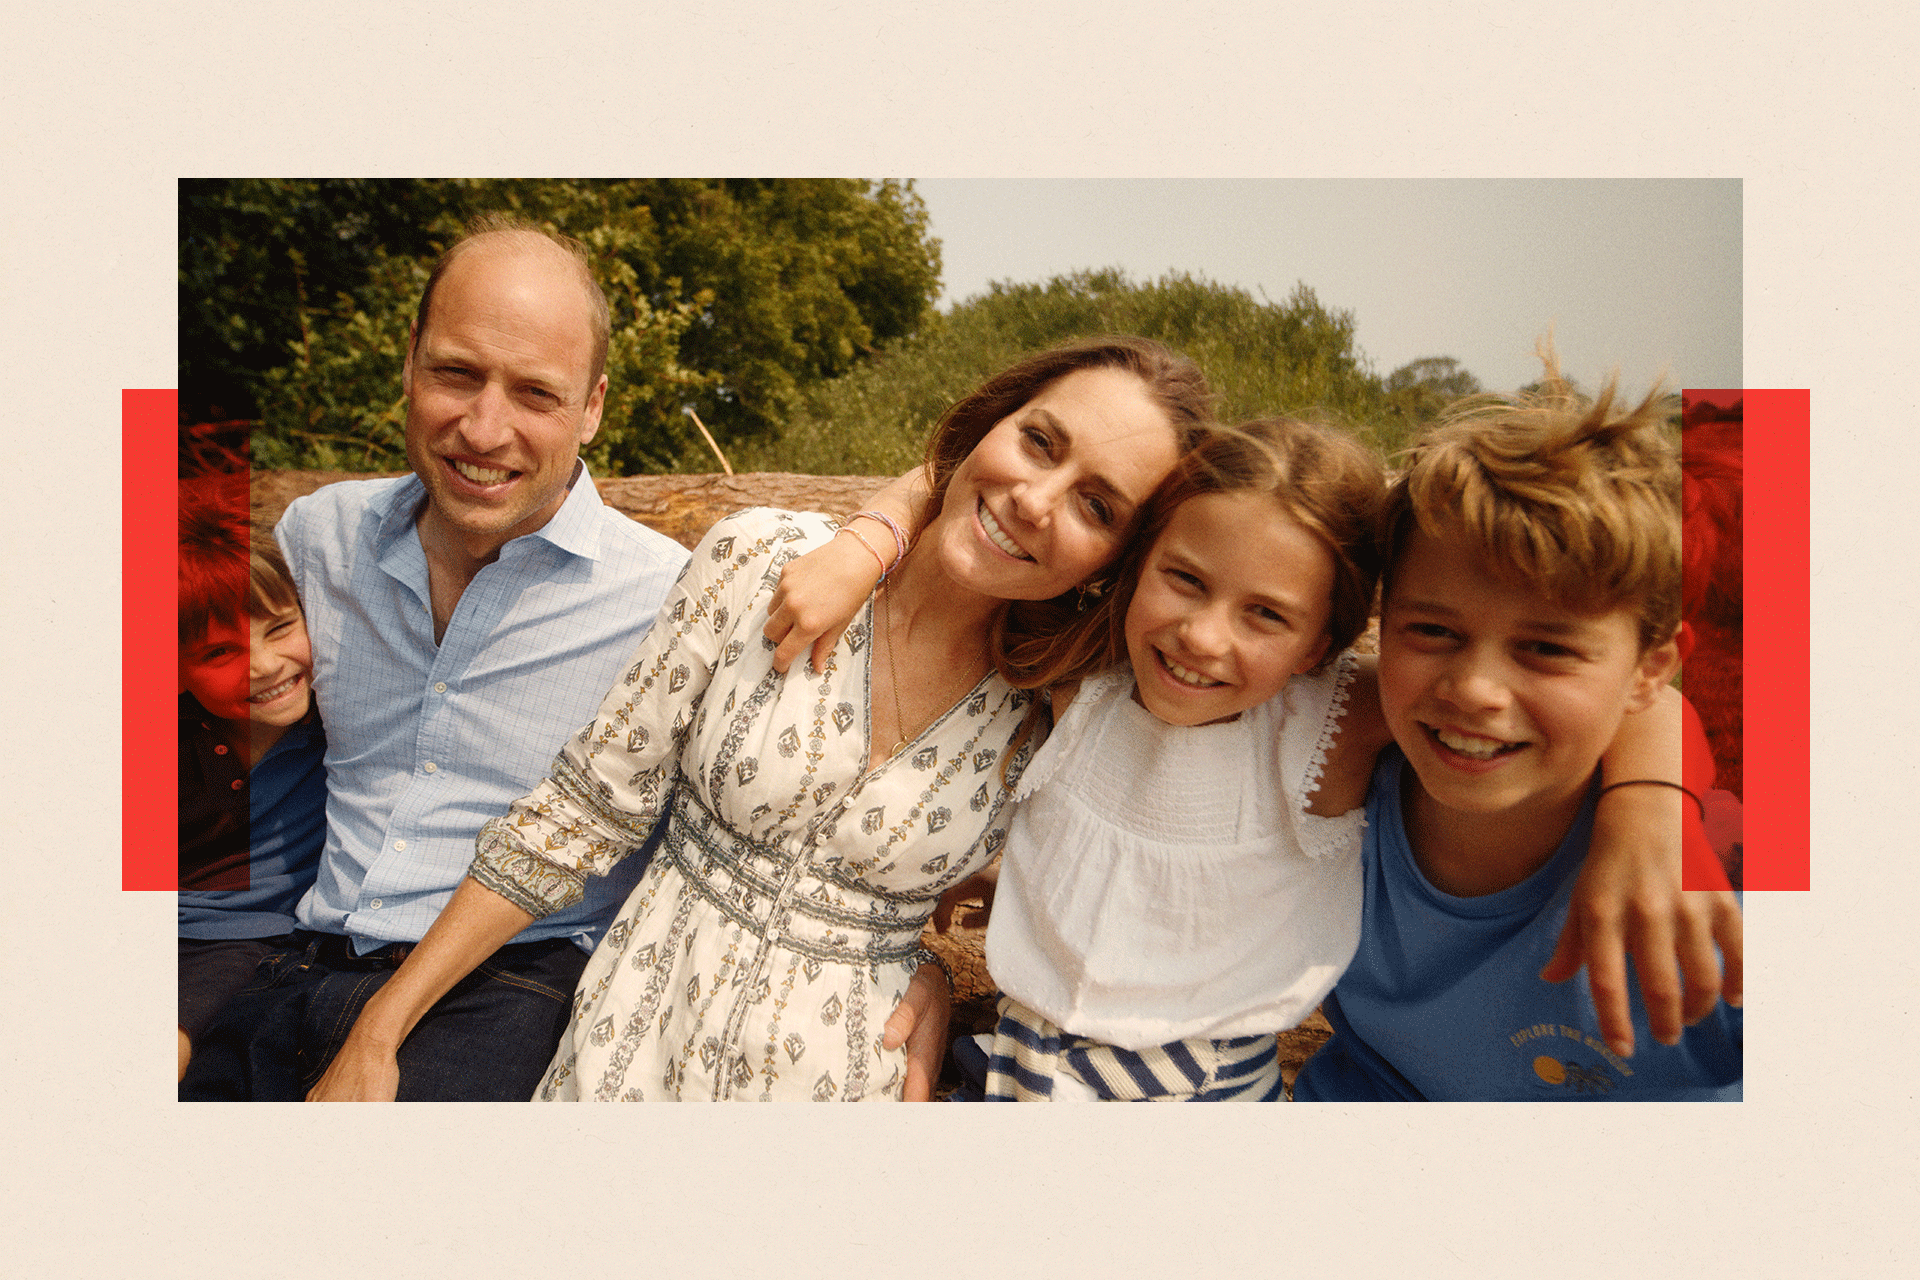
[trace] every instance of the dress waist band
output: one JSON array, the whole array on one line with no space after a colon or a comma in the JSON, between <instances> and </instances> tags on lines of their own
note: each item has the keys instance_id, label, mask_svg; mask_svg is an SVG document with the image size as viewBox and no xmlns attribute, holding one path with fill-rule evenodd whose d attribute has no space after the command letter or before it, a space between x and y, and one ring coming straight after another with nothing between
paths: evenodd
<instances>
[{"instance_id":1,"label":"dress waist band","mask_svg":"<svg viewBox=\"0 0 1920 1280\"><path fill-rule=\"evenodd\" d=\"M733 828L710 811L689 786L675 788L663 852L704 898L737 924L805 956L827 961L870 965L911 961L916 956L923 928L936 900L883 895L851 878L836 875L841 863L815 864L811 843L760 843Z\"/></svg>"}]
</instances>

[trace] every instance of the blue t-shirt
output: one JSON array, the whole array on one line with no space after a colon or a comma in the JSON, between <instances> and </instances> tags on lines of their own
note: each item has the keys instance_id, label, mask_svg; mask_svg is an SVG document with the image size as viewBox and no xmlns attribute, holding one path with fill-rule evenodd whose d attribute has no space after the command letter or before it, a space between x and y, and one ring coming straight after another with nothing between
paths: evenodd
<instances>
[{"instance_id":1,"label":"blue t-shirt","mask_svg":"<svg viewBox=\"0 0 1920 1280\"><path fill-rule=\"evenodd\" d=\"M209 716L188 693L180 696L180 891L178 897L179 937L200 940L278 937L295 929L294 910L300 898L313 885L325 837L326 776L324 767L325 739L316 714L291 726L249 772L220 742Z\"/></svg>"},{"instance_id":2,"label":"blue t-shirt","mask_svg":"<svg viewBox=\"0 0 1920 1280\"><path fill-rule=\"evenodd\" d=\"M1629 960L1636 1053L1623 1060L1605 1046L1585 976L1554 985L1537 977L1552 956L1591 837L1593 795L1546 866L1518 885L1495 894L1462 898L1440 892L1418 869L1406 833L1402 804L1404 756L1392 746L1383 753L1372 778L1363 853L1364 893L1362 938L1355 958L1323 1006L1336 1034L1302 1069L1293 1092L1298 1101L1557 1101L1562 1100L1733 1101L1742 1098L1742 1013L1722 1003L1670 1048L1655 1041Z\"/></svg>"}]
</instances>

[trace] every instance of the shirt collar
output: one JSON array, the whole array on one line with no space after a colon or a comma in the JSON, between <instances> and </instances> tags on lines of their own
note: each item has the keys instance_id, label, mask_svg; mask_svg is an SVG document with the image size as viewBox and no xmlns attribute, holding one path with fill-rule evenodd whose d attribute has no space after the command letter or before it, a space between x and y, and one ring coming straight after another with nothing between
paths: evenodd
<instances>
[{"instance_id":1,"label":"shirt collar","mask_svg":"<svg viewBox=\"0 0 1920 1280\"><path fill-rule=\"evenodd\" d=\"M600 548L600 509L604 505L598 494L597 486L582 460L577 460L572 484L562 507L542 528L527 536L543 539L563 551L588 559L597 559Z\"/></svg>"},{"instance_id":2,"label":"shirt collar","mask_svg":"<svg viewBox=\"0 0 1920 1280\"><path fill-rule=\"evenodd\" d=\"M191 693L182 690L178 698L179 719L190 735L213 741L220 740L212 722L217 718L205 709ZM321 730L318 702L316 698L310 702L307 713L287 729L266 755L272 755L284 743L290 748L302 745Z\"/></svg>"},{"instance_id":3,"label":"shirt collar","mask_svg":"<svg viewBox=\"0 0 1920 1280\"><path fill-rule=\"evenodd\" d=\"M600 509L604 506L591 475L583 461L577 459L574 479L563 505L541 529L511 541L507 547L533 539L544 541L562 552L588 559L598 559L601 543ZM378 541L383 550L403 535L412 536L417 516L427 498L425 488L418 476L410 473L373 504L381 513Z\"/></svg>"}]
</instances>

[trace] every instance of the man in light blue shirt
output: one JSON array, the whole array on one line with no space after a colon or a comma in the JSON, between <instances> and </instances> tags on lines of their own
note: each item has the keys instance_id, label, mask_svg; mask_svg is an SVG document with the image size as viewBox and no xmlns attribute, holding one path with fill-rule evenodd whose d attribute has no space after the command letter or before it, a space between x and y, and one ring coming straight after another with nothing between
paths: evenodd
<instances>
[{"instance_id":1,"label":"man in light blue shirt","mask_svg":"<svg viewBox=\"0 0 1920 1280\"><path fill-rule=\"evenodd\" d=\"M369 999L429 927L468 870L478 828L538 782L567 735L588 722L648 627L688 554L676 544L604 506L577 455L597 430L606 392L607 307L580 246L527 227L483 222L444 255L425 288L406 363L408 478L335 484L291 504L276 531L302 596L315 655L314 688L328 732L328 838L317 882L298 907L299 946L273 955L206 1034L180 1091L184 1099L305 1097ZM433 1007L407 1034L398 1054L401 1099L527 1099L552 1054L588 953L644 868L648 848L593 884L582 904L538 921Z\"/></svg>"}]
</instances>

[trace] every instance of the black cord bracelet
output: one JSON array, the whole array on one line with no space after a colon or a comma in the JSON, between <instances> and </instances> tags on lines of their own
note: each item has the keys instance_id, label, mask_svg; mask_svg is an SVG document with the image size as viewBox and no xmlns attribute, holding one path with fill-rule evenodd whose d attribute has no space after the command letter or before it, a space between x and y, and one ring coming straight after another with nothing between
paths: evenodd
<instances>
[{"instance_id":1,"label":"black cord bracelet","mask_svg":"<svg viewBox=\"0 0 1920 1280\"><path fill-rule=\"evenodd\" d=\"M1607 784L1602 787L1599 794L1603 795L1608 791L1618 788L1639 785L1649 785L1667 787L1680 791L1695 802L1703 824L1706 816L1704 804L1700 796L1682 784L1670 781L1657 779L1630 779Z\"/></svg>"}]
</instances>

